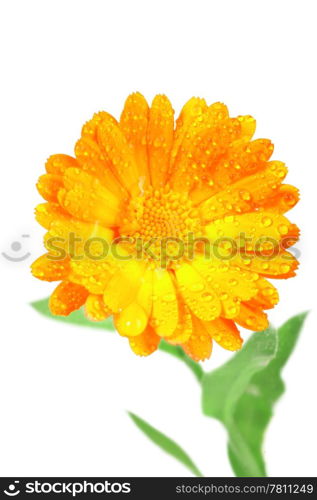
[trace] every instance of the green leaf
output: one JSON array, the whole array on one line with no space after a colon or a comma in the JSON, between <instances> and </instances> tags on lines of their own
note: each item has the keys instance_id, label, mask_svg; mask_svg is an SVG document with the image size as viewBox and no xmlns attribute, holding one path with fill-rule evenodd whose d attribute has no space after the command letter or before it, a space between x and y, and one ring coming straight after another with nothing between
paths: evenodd
<instances>
[{"instance_id":1,"label":"green leaf","mask_svg":"<svg viewBox=\"0 0 317 500\"><path fill-rule=\"evenodd\" d=\"M162 449L167 453L175 458L188 468L194 475L202 477L201 473L195 464L185 451L174 441L152 426L141 418L134 414L135 413L128 412L129 415L138 428L151 440L158 446Z\"/></svg>"},{"instance_id":2,"label":"green leaf","mask_svg":"<svg viewBox=\"0 0 317 500\"><path fill-rule=\"evenodd\" d=\"M47 298L31 303L32 307L41 314L47 317L56 321L60 321L79 326L94 328L100 328L110 330L115 330L112 319L110 317L103 321L95 322L88 320L85 316L82 308L73 312L68 316L58 316L52 315L49 309L48 303L49 299Z\"/></svg>"},{"instance_id":3,"label":"green leaf","mask_svg":"<svg viewBox=\"0 0 317 500\"><path fill-rule=\"evenodd\" d=\"M295 345L307 312L292 318L277 330L271 327L267 331L254 333L241 351L236 354L229 362L204 376L202 382L202 390L203 410L206 415L221 420L228 432L228 451L231 464L236 475L242 477L257 477L266 476L265 464L262 453L262 445L266 428L272 416L274 404L283 393L285 389L280 373L288 359Z\"/></svg>"},{"instance_id":4,"label":"green leaf","mask_svg":"<svg viewBox=\"0 0 317 500\"><path fill-rule=\"evenodd\" d=\"M200 383L204 374L204 371L200 365L189 357L180 346L174 346L170 344L163 340L159 344L159 349L171 355L176 357L180 360L184 362L191 370Z\"/></svg>"}]
</instances>

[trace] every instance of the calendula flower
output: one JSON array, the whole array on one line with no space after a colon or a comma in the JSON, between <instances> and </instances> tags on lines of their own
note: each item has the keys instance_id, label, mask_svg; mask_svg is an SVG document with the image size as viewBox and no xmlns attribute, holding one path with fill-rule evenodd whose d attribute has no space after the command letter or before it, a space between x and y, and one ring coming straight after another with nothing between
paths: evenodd
<instances>
[{"instance_id":1,"label":"calendula flower","mask_svg":"<svg viewBox=\"0 0 317 500\"><path fill-rule=\"evenodd\" d=\"M178 344L196 361L210 357L213 339L226 349L238 350L242 343L237 325L254 330L266 329L268 322L264 310L272 308L278 301L278 293L268 279L293 277L297 264L296 259L286 250L298 239L298 228L283 215L298 202L298 191L292 186L282 183L288 170L280 161L269 161L273 151L273 144L267 139L252 140L256 121L250 116L229 117L227 106L221 103L207 105L204 99L192 98L184 106L174 126L174 112L166 95L156 95L150 108L143 95L136 93L128 96L119 122L107 112L99 112L83 127L81 137L75 147L75 158L61 154L51 156L46 163L46 173L38 181L38 190L47 202L38 206L36 212L37 221L46 228L45 243L48 252L33 263L32 272L38 278L49 281L61 281L50 297L51 313L65 316L84 305L86 316L92 320L100 321L112 314L118 333L128 339L133 352L145 356L156 350L162 337L171 344Z\"/></svg>"}]
</instances>

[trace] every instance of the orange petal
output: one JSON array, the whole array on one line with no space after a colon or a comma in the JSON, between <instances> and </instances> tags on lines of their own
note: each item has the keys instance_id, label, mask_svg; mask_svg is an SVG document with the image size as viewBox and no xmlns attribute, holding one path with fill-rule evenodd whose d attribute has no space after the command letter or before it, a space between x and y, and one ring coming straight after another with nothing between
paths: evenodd
<instances>
[{"instance_id":1,"label":"orange petal","mask_svg":"<svg viewBox=\"0 0 317 500\"><path fill-rule=\"evenodd\" d=\"M35 217L39 224L43 226L44 228L49 229L51 224L54 220L66 219L69 218L69 214L62 209L59 204L55 203L47 202L49 203L43 203L38 205L35 210Z\"/></svg>"},{"instance_id":2,"label":"orange petal","mask_svg":"<svg viewBox=\"0 0 317 500\"><path fill-rule=\"evenodd\" d=\"M65 190L61 191L59 199L62 207L75 217L84 221L93 222L98 222L107 226L115 226L119 221L120 200L108 189L102 185L99 180L78 168L69 168L66 172L63 179Z\"/></svg>"},{"instance_id":3,"label":"orange petal","mask_svg":"<svg viewBox=\"0 0 317 500\"><path fill-rule=\"evenodd\" d=\"M260 206L262 206L264 210L268 210L271 212L285 213L296 205L299 200L299 190L293 186L285 184L277 187L276 191L273 196L269 197L268 199L264 199Z\"/></svg>"},{"instance_id":4,"label":"orange petal","mask_svg":"<svg viewBox=\"0 0 317 500\"><path fill-rule=\"evenodd\" d=\"M46 162L45 166L47 173L52 174L59 175L63 175L68 168L73 167L78 167L78 163L76 159L70 156L63 154L54 154L56 155L51 155Z\"/></svg>"},{"instance_id":5,"label":"orange petal","mask_svg":"<svg viewBox=\"0 0 317 500\"><path fill-rule=\"evenodd\" d=\"M197 98L193 97L184 105L178 118L176 121L176 129L175 129L173 145L171 153L171 161L170 163L172 170L178 154L178 153L187 132L190 126L197 118L202 116L203 112L204 114L208 108L205 99Z\"/></svg>"},{"instance_id":6,"label":"orange petal","mask_svg":"<svg viewBox=\"0 0 317 500\"><path fill-rule=\"evenodd\" d=\"M67 316L73 311L79 309L85 302L88 296L88 291L84 287L67 281L63 281L63 282L59 284L50 297L49 302L49 307L52 314L57 315Z\"/></svg>"},{"instance_id":7,"label":"orange petal","mask_svg":"<svg viewBox=\"0 0 317 500\"><path fill-rule=\"evenodd\" d=\"M175 162L176 167L171 182L174 188L182 192L189 191L196 183L199 187L202 181L209 182L213 175L213 171L217 162L227 151L232 141L239 137L240 131L240 125L238 119L234 118L228 118L227 108L221 103L216 103L211 106L200 116L193 121L187 132Z\"/></svg>"},{"instance_id":8,"label":"orange petal","mask_svg":"<svg viewBox=\"0 0 317 500\"><path fill-rule=\"evenodd\" d=\"M210 322L203 322L205 328L208 332L211 337L222 347L228 350L235 351L241 348L243 341L237 328L234 321L222 318L219 318L215 320Z\"/></svg>"},{"instance_id":9,"label":"orange petal","mask_svg":"<svg viewBox=\"0 0 317 500\"><path fill-rule=\"evenodd\" d=\"M213 177L214 187L216 192L220 189L237 181L243 177L254 173L262 169L273 153L274 147L270 140L266 139L258 139L247 144L238 142L233 144L224 157L220 159L215 168Z\"/></svg>"},{"instance_id":10,"label":"orange petal","mask_svg":"<svg viewBox=\"0 0 317 500\"><path fill-rule=\"evenodd\" d=\"M152 185L155 189L159 189L165 185L169 163L170 154L173 142L174 126L174 112L170 102L166 96L162 95L157 95L153 100L150 110L147 137L150 176Z\"/></svg>"},{"instance_id":11,"label":"orange petal","mask_svg":"<svg viewBox=\"0 0 317 500\"><path fill-rule=\"evenodd\" d=\"M187 355L191 357L195 361L202 361L209 358L211 356L212 348L212 341L211 337L208 333L204 327L203 323L193 316L192 320L193 322L193 332L191 336L187 342L181 345L183 348Z\"/></svg>"},{"instance_id":12,"label":"orange petal","mask_svg":"<svg viewBox=\"0 0 317 500\"><path fill-rule=\"evenodd\" d=\"M39 279L47 281L59 281L65 279L68 275L70 271L70 267L69 258L63 259L53 260L51 255L50 259L48 254L44 254L35 261L31 266L32 274Z\"/></svg>"},{"instance_id":13,"label":"orange petal","mask_svg":"<svg viewBox=\"0 0 317 500\"><path fill-rule=\"evenodd\" d=\"M75 150L76 157L82 170L96 177L116 196L121 199L128 199L128 193L115 174L112 170L112 165L106 154L102 150L99 144L96 143L90 136L86 137L83 137L76 143Z\"/></svg>"},{"instance_id":14,"label":"orange petal","mask_svg":"<svg viewBox=\"0 0 317 500\"><path fill-rule=\"evenodd\" d=\"M102 147L105 156L110 165L112 170L121 183L127 190L130 194L137 194L139 191L139 182L138 167L135 160L134 155L123 133L117 125L112 120L105 118L101 122L98 128L98 141Z\"/></svg>"},{"instance_id":15,"label":"orange petal","mask_svg":"<svg viewBox=\"0 0 317 500\"><path fill-rule=\"evenodd\" d=\"M167 338L169 343L174 344L181 344L186 343L189 339L192 333L192 316L189 309L180 297L178 301L178 306L179 318L177 326L173 334Z\"/></svg>"},{"instance_id":16,"label":"orange petal","mask_svg":"<svg viewBox=\"0 0 317 500\"><path fill-rule=\"evenodd\" d=\"M157 350L160 340L160 338L150 326L148 325L145 331L139 335L133 337L129 339L129 343L131 348L134 352L136 354L140 356L146 356L152 353Z\"/></svg>"},{"instance_id":17,"label":"orange petal","mask_svg":"<svg viewBox=\"0 0 317 500\"><path fill-rule=\"evenodd\" d=\"M265 278L260 278L256 283L258 290L257 295L249 301L248 301L250 305L254 305L255 307L259 307L263 309L269 309L274 307L279 301L279 297L277 289L269 282Z\"/></svg>"},{"instance_id":18,"label":"orange petal","mask_svg":"<svg viewBox=\"0 0 317 500\"><path fill-rule=\"evenodd\" d=\"M203 220L210 221L232 214L236 214L253 211L260 206L267 206L270 212L270 197L274 196L276 189L288 172L283 162L268 162L264 169L259 171L253 175L247 176L230 185L205 201L199 207L199 211Z\"/></svg>"},{"instance_id":19,"label":"orange petal","mask_svg":"<svg viewBox=\"0 0 317 500\"><path fill-rule=\"evenodd\" d=\"M53 174L44 174L38 179L37 188L42 197L48 201L57 202L57 195L59 190L63 187L62 176Z\"/></svg>"},{"instance_id":20,"label":"orange petal","mask_svg":"<svg viewBox=\"0 0 317 500\"><path fill-rule=\"evenodd\" d=\"M276 279L280 278L285 279L294 276L299 263L291 253L282 250L278 255L265 258L265 256L259 257L254 256L250 259L240 256L236 257L230 261L230 265L236 265L242 269L247 269L250 271L261 274L263 276Z\"/></svg>"},{"instance_id":21,"label":"orange petal","mask_svg":"<svg viewBox=\"0 0 317 500\"><path fill-rule=\"evenodd\" d=\"M149 107L145 98L139 92L128 95L120 120L120 128L123 132L131 149L133 150L139 173L140 181L143 182L144 188L148 187L150 181L148 162L147 134L149 115Z\"/></svg>"},{"instance_id":22,"label":"orange petal","mask_svg":"<svg viewBox=\"0 0 317 500\"><path fill-rule=\"evenodd\" d=\"M245 328L257 331L261 331L267 329L269 324L268 321L267 316L261 309L247 303L241 303L240 307L240 311L239 315L234 320L240 325Z\"/></svg>"}]
</instances>

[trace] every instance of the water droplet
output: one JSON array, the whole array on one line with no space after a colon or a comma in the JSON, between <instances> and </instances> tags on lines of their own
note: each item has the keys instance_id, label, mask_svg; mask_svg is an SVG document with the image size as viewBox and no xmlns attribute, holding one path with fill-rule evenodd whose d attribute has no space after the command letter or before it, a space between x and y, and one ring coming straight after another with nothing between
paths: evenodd
<instances>
[{"instance_id":1,"label":"water droplet","mask_svg":"<svg viewBox=\"0 0 317 500\"><path fill-rule=\"evenodd\" d=\"M196 283L191 285L190 286L190 290L194 292L199 292L203 290L205 286L204 285L203 283Z\"/></svg>"},{"instance_id":2,"label":"water droplet","mask_svg":"<svg viewBox=\"0 0 317 500\"><path fill-rule=\"evenodd\" d=\"M266 216L264 216L261 221L264 227L268 227L272 225L272 219L270 217Z\"/></svg>"},{"instance_id":3,"label":"water droplet","mask_svg":"<svg viewBox=\"0 0 317 500\"><path fill-rule=\"evenodd\" d=\"M288 228L286 224L281 224L278 226L278 230L281 235L286 235L288 232Z\"/></svg>"}]
</instances>

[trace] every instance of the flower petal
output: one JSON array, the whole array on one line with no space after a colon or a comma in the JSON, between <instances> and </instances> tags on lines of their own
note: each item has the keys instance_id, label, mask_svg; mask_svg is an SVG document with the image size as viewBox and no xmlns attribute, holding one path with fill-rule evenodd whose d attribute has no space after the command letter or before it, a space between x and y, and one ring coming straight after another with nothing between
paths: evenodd
<instances>
[{"instance_id":1,"label":"flower petal","mask_svg":"<svg viewBox=\"0 0 317 500\"><path fill-rule=\"evenodd\" d=\"M203 112L204 114L208 108L205 99L197 98L193 97L184 105L178 118L176 121L176 129L175 129L173 145L171 153L171 167L172 169L175 162L180 148L188 130L190 126L197 118L202 116Z\"/></svg>"},{"instance_id":2,"label":"flower petal","mask_svg":"<svg viewBox=\"0 0 317 500\"><path fill-rule=\"evenodd\" d=\"M85 302L88 296L88 292L84 287L67 281L63 281L63 282L59 284L50 297L49 302L49 307L52 314L66 316L75 310L79 309Z\"/></svg>"},{"instance_id":3,"label":"flower petal","mask_svg":"<svg viewBox=\"0 0 317 500\"><path fill-rule=\"evenodd\" d=\"M181 345L185 352L195 361L202 361L209 358L211 356L212 348L212 339L206 330L203 323L200 320L193 316L192 320L193 322L193 332L191 336L187 342Z\"/></svg>"},{"instance_id":4,"label":"flower petal","mask_svg":"<svg viewBox=\"0 0 317 500\"><path fill-rule=\"evenodd\" d=\"M170 154L173 142L174 126L174 112L170 102L166 96L162 95L156 95L153 101L150 109L148 129L147 134L147 138L149 161L149 168L152 187L158 189L164 186L166 181L169 164Z\"/></svg>"},{"instance_id":5,"label":"flower petal","mask_svg":"<svg viewBox=\"0 0 317 500\"><path fill-rule=\"evenodd\" d=\"M46 162L45 166L47 173L52 174L59 175L63 175L68 168L73 167L78 167L78 163L76 159L70 156L63 154L54 154L56 155L51 155Z\"/></svg>"},{"instance_id":6,"label":"flower petal","mask_svg":"<svg viewBox=\"0 0 317 500\"><path fill-rule=\"evenodd\" d=\"M58 191L63 187L63 183L62 176L53 174L44 174L38 179L37 188L42 197L46 200L52 202L57 202Z\"/></svg>"},{"instance_id":7,"label":"flower petal","mask_svg":"<svg viewBox=\"0 0 317 500\"><path fill-rule=\"evenodd\" d=\"M250 329L257 331L261 331L266 329L269 325L268 321L267 316L261 309L247 303L241 303L239 315L234 319L238 324L245 328Z\"/></svg>"},{"instance_id":8,"label":"flower petal","mask_svg":"<svg viewBox=\"0 0 317 500\"><path fill-rule=\"evenodd\" d=\"M192 316L190 310L180 297L179 297L178 301L179 317L177 326L173 334L168 338L168 342L175 345L180 344L186 343L189 339L192 333Z\"/></svg>"},{"instance_id":9,"label":"flower petal","mask_svg":"<svg viewBox=\"0 0 317 500\"><path fill-rule=\"evenodd\" d=\"M101 122L98 128L98 141L102 148L107 160L111 166L112 170L121 183L127 190L130 194L138 194L139 190L139 181L138 168L132 151L123 133L117 124L116 124L110 119L105 118Z\"/></svg>"},{"instance_id":10,"label":"flower petal","mask_svg":"<svg viewBox=\"0 0 317 500\"><path fill-rule=\"evenodd\" d=\"M211 288L205 278L205 276L200 274L193 265L187 263L183 263L176 270L176 277L179 290L184 299L185 302L194 314L199 318L205 320L212 320L219 316L221 312L220 300Z\"/></svg>"},{"instance_id":11,"label":"flower petal","mask_svg":"<svg viewBox=\"0 0 317 500\"><path fill-rule=\"evenodd\" d=\"M132 302L119 313L114 315L115 325L120 335L128 337L132 337L140 335L145 329L147 325L148 321L148 317L145 312L143 308L136 302Z\"/></svg>"},{"instance_id":12,"label":"flower petal","mask_svg":"<svg viewBox=\"0 0 317 500\"><path fill-rule=\"evenodd\" d=\"M114 312L120 312L133 302L134 302L135 298L140 287L142 277L144 273L144 263L131 260L120 265L107 284L103 298L106 305Z\"/></svg>"},{"instance_id":13,"label":"flower petal","mask_svg":"<svg viewBox=\"0 0 317 500\"><path fill-rule=\"evenodd\" d=\"M102 295L89 294L85 303L85 314L88 319L92 321L102 321L111 315L111 309L107 308L102 299Z\"/></svg>"},{"instance_id":14,"label":"flower petal","mask_svg":"<svg viewBox=\"0 0 317 500\"><path fill-rule=\"evenodd\" d=\"M167 337L171 336L177 327L178 319L178 308L176 291L169 271L162 269L155 269L153 272L153 303L151 319L150 323L151 325L159 336Z\"/></svg>"},{"instance_id":15,"label":"flower petal","mask_svg":"<svg viewBox=\"0 0 317 500\"><path fill-rule=\"evenodd\" d=\"M222 347L226 349L231 351L235 351L241 348L243 341L237 328L234 321L222 318L217 318L216 320L209 322L203 322L205 328L208 332L211 337Z\"/></svg>"},{"instance_id":16,"label":"flower petal","mask_svg":"<svg viewBox=\"0 0 317 500\"><path fill-rule=\"evenodd\" d=\"M142 94L137 92L128 96L120 119L120 128L124 134L130 147L133 151L139 173L140 182L143 183L144 188L147 188L150 183L150 177L148 165L147 133L149 117L149 106Z\"/></svg>"},{"instance_id":17,"label":"flower petal","mask_svg":"<svg viewBox=\"0 0 317 500\"><path fill-rule=\"evenodd\" d=\"M289 244L294 244L298 235L296 228L287 218L280 214L261 211L239 215L227 216L221 219L217 219L205 227L206 235L214 242L223 238L227 240L232 239L238 242L239 248L245 248L247 251L273 255L271 254L279 245L282 240L292 240Z\"/></svg>"},{"instance_id":18,"label":"flower petal","mask_svg":"<svg viewBox=\"0 0 317 500\"><path fill-rule=\"evenodd\" d=\"M54 260L52 258L49 258L49 254L44 254L35 261L31 265L32 274L39 279L47 281L59 281L65 279L68 275L70 271L70 265L69 258Z\"/></svg>"},{"instance_id":19,"label":"flower petal","mask_svg":"<svg viewBox=\"0 0 317 500\"><path fill-rule=\"evenodd\" d=\"M83 137L77 141L75 148L76 157L82 170L96 177L115 195L120 199L128 199L128 192L113 171L111 162L108 157L102 149L101 146L90 137Z\"/></svg>"},{"instance_id":20,"label":"flower petal","mask_svg":"<svg viewBox=\"0 0 317 500\"><path fill-rule=\"evenodd\" d=\"M134 353L140 356L146 356L152 353L157 350L159 343L161 339L155 332L153 328L148 325L145 331L140 335L129 338L129 342L130 346Z\"/></svg>"},{"instance_id":21,"label":"flower petal","mask_svg":"<svg viewBox=\"0 0 317 500\"><path fill-rule=\"evenodd\" d=\"M276 188L287 174L287 170L282 162L268 162L265 168L252 175L243 178L227 187L205 201L199 207L199 211L201 216L204 221L210 221L232 214L236 214L253 211L260 206L267 206L270 212L270 197L275 196Z\"/></svg>"},{"instance_id":22,"label":"flower petal","mask_svg":"<svg viewBox=\"0 0 317 500\"><path fill-rule=\"evenodd\" d=\"M84 221L93 222L98 222L107 226L116 226L119 222L119 212L122 207L118 198L108 189L102 185L98 179L77 168L69 168L66 172L63 179L65 189L62 193L59 199L63 208L75 217Z\"/></svg>"}]
</instances>

